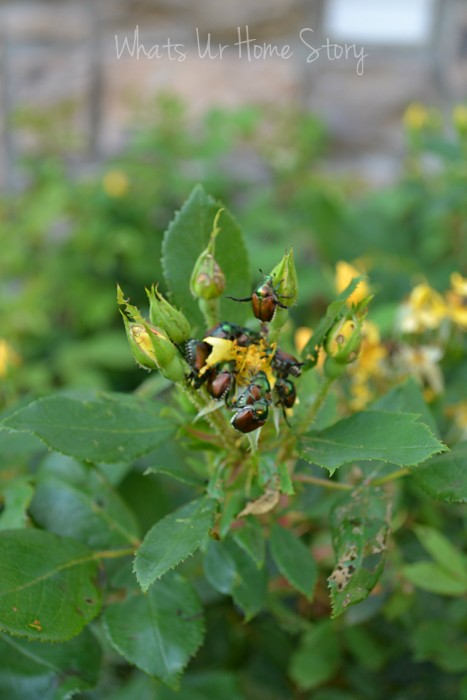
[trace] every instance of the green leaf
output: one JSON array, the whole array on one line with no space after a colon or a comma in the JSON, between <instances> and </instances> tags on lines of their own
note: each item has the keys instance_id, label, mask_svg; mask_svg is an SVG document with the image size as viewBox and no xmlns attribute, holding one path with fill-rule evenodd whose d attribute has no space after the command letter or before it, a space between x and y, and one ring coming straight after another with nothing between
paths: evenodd
<instances>
[{"instance_id":1,"label":"green leaf","mask_svg":"<svg viewBox=\"0 0 467 700\"><path fill-rule=\"evenodd\" d=\"M343 314L347 310L347 306L346 302L348 298L355 290L360 282L364 280L366 276L360 276L353 279L350 283L327 308L325 316L319 322L312 336L302 351L301 356L306 359L306 368L312 367L316 365L320 348L323 344L330 330L336 322Z\"/></svg>"},{"instance_id":2,"label":"green leaf","mask_svg":"<svg viewBox=\"0 0 467 700\"><path fill-rule=\"evenodd\" d=\"M445 446L435 438L427 426L418 421L418 416L408 413L373 411L365 411L344 419L320 432L311 432L301 440L300 455L309 462L326 468L333 474L335 469L345 464L360 460L380 460L403 466L415 466L434 454L446 450Z\"/></svg>"},{"instance_id":3,"label":"green leaf","mask_svg":"<svg viewBox=\"0 0 467 700\"><path fill-rule=\"evenodd\" d=\"M436 529L424 526L415 526L415 532L422 545L438 564L455 578L463 581L467 586L467 557L452 544L449 539Z\"/></svg>"},{"instance_id":4,"label":"green leaf","mask_svg":"<svg viewBox=\"0 0 467 700\"><path fill-rule=\"evenodd\" d=\"M204 192L201 186L197 186L169 226L164 238L162 263L166 280L172 295L172 301L183 310L193 326L204 327L204 322L196 299L192 297L189 288L189 283L195 263L199 255L207 246L215 217L222 205ZM220 232L216 240L215 257L224 273L226 281L226 293L233 296L241 297L248 296L251 292L249 262L242 234L235 220L228 211L224 210L220 216L219 222ZM222 297L220 301L220 310L221 318L228 318L230 322L241 323L252 314L249 305L235 302Z\"/></svg>"},{"instance_id":5,"label":"green leaf","mask_svg":"<svg viewBox=\"0 0 467 700\"><path fill-rule=\"evenodd\" d=\"M416 484L435 499L443 501L467 503L467 470L465 466L467 462L467 442L463 442L454 446L450 452L439 456L435 456L416 470L413 475Z\"/></svg>"},{"instance_id":6,"label":"green leaf","mask_svg":"<svg viewBox=\"0 0 467 700\"><path fill-rule=\"evenodd\" d=\"M153 526L146 535L142 544L137 551L134 563L134 570L142 590L146 591L155 581L195 552L204 540L212 526L216 509L216 504L214 500L202 497L187 504L165 517Z\"/></svg>"},{"instance_id":7,"label":"green leaf","mask_svg":"<svg viewBox=\"0 0 467 700\"><path fill-rule=\"evenodd\" d=\"M267 590L267 573L265 567L258 569L253 562L250 556L232 540L226 540L225 545L235 564L236 574L232 595L235 602L243 611L247 621L253 618L264 606Z\"/></svg>"},{"instance_id":8,"label":"green leaf","mask_svg":"<svg viewBox=\"0 0 467 700\"><path fill-rule=\"evenodd\" d=\"M60 644L52 644L14 639L0 633L0 657L2 661L0 668L0 697L10 700L62 700L70 698L77 693L91 688L97 684L101 659L101 648L92 634L86 629L78 637Z\"/></svg>"},{"instance_id":9,"label":"green leaf","mask_svg":"<svg viewBox=\"0 0 467 700\"><path fill-rule=\"evenodd\" d=\"M265 541L262 527L257 518L248 515L243 521L243 526L233 531L233 537L236 542L251 558L258 568L262 567L264 563L265 553Z\"/></svg>"},{"instance_id":10,"label":"green leaf","mask_svg":"<svg viewBox=\"0 0 467 700\"><path fill-rule=\"evenodd\" d=\"M44 641L62 641L74 637L98 614L101 604L101 594L96 584L97 576L97 565L93 553L78 541L62 538L54 534L38 530L25 529L0 532L0 629L14 635L23 636Z\"/></svg>"},{"instance_id":11,"label":"green leaf","mask_svg":"<svg viewBox=\"0 0 467 700\"><path fill-rule=\"evenodd\" d=\"M290 531L275 524L272 527L270 543L272 555L279 570L290 584L310 600L312 599L313 593L317 578L318 572L316 564L309 549Z\"/></svg>"},{"instance_id":12,"label":"green leaf","mask_svg":"<svg viewBox=\"0 0 467 700\"><path fill-rule=\"evenodd\" d=\"M162 405L125 395L100 393L83 393L52 395L33 402L7 418L3 425L10 429L32 433L54 450L76 458L93 462L116 462L129 461L151 450L170 436L175 429L159 416Z\"/></svg>"},{"instance_id":13,"label":"green leaf","mask_svg":"<svg viewBox=\"0 0 467 700\"><path fill-rule=\"evenodd\" d=\"M467 580L456 577L451 573L434 562L427 561L425 562L419 562L402 567L401 571L402 575L420 589L443 595L453 596L464 595L467 591Z\"/></svg>"},{"instance_id":14,"label":"green leaf","mask_svg":"<svg viewBox=\"0 0 467 700\"><path fill-rule=\"evenodd\" d=\"M416 414L420 417L420 421L426 424L431 430L435 436L439 437L439 429L423 397L421 387L415 379L409 378L408 380L394 388L375 402L368 406L367 411L391 411Z\"/></svg>"},{"instance_id":15,"label":"green leaf","mask_svg":"<svg viewBox=\"0 0 467 700\"><path fill-rule=\"evenodd\" d=\"M240 693L238 680L234 673L223 671L202 671L204 672L188 673L182 679L179 691L174 691L168 688L163 687L158 689L157 700L182 700L186 698L190 700L244 700L244 696Z\"/></svg>"},{"instance_id":16,"label":"green leaf","mask_svg":"<svg viewBox=\"0 0 467 700\"><path fill-rule=\"evenodd\" d=\"M16 479L7 482L2 486L0 486L0 504L3 500L4 509L0 512L0 530L15 529L25 527L27 523L27 510L33 495L34 490L29 478L23 477L17 477Z\"/></svg>"},{"instance_id":17,"label":"green leaf","mask_svg":"<svg viewBox=\"0 0 467 700\"><path fill-rule=\"evenodd\" d=\"M290 676L302 690L308 690L316 687L333 677L340 665L340 652L338 636L330 621L323 621L316 624L308 631L301 638L299 647L292 657L290 665Z\"/></svg>"},{"instance_id":18,"label":"green leaf","mask_svg":"<svg viewBox=\"0 0 467 700\"><path fill-rule=\"evenodd\" d=\"M349 607L367 598L377 582L383 570L386 547L386 540L389 529L389 505L387 493L381 488L368 488L362 487L344 495L334 507L331 513L331 530L337 563L328 581L331 593L332 615L335 619Z\"/></svg>"},{"instance_id":19,"label":"green leaf","mask_svg":"<svg viewBox=\"0 0 467 700\"><path fill-rule=\"evenodd\" d=\"M178 686L179 676L202 642L204 634L204 627L201 604L192 586L177 574L172 573L162 580L156 582L148 593L133 595L122 602L114 603L107 608L104 615L104 622L107 635L114 648L130 662L148 674L155 677L174 688Z\"/></svg>"},{"instance_id":20,"label":"green leaf","mask_svg":"<svg viewBox=\"0 0 467 700\"><path fill-rule=\"evenodd\" d=\"M229 552L224 542L220 542L210 539L204 559L203 564L204 573L208 582L212 585L214 589L223 594L231 594L235 585L237 573L235 562L232 556Z\"/></svg>"},{"instance_id":21,"label":"green leaf","mask_svg":"<svg viewBox=\"0 0 467 700\"><path fill-rule=\"evenodd\" d=\"M76 465L81 473L80 481L74 475L74 484L64 476L49 471L39 475L36 491L31 506L31 513L36 523L48 530L64 536L80 540L92 549L118 548L130 545L137 546L139 533L136 518L119 495L113 489L99 471Z\"/></svg>"},{"instance_id":22,"label":"green leaf","mask_svg":"<svg viewBox=\"0 0 467 700\"><path fill-rule=\"evenodd\" d=\"M262 609L266 597L267 575L265 567L258 569L250 555L236 543L234 538L230 537L222 541L210 541L204 560L204 573L209 583L220 593L232 595L235 602L243 611L247 620L251 619L255 615Z\"/></svg>"}]
</instances>

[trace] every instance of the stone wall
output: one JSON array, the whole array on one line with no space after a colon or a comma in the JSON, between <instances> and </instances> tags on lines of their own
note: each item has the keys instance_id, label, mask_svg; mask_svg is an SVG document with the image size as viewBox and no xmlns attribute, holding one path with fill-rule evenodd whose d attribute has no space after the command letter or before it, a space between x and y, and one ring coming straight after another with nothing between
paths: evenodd
<instances>
[{"instance_id":1,"label":"stone wall","mask_svg":"<svg viewBox=\"0 0 467 700\"><path fill-rule=\"evenodd\" d=\"M95 159L113 153L122 145L135 108L161 90L175 90L186 99L194 116L212 105L235 106L247 103L301 103L326 118L338 147L335 167L355 167L375 178L390 177L402 147L400 117L410 100L444 103L464 97L467 44L467 12L461 0L443 0L439 7L432 46L422 50L391 50L367 46L362 75L358 75L358 58L350 50L346 59L334 60L328 49L321 49L319 60L307 63L311 50L300 38L300 29L310 28L303 37L313 47L321 47L326 39L322 23L323 0L222 0L133 0L0 0L0 183L14 187L18 156L35 147L26 129L11 129L11 117L19 114L23 122L42 121L49 125L51 145L83 159ZM54 114L69 113L70 129L78 136L75 144L66 132L54 134ZM210 35L212 55L220 50L217 44L227 45L220 58L201 57ZM255 40L257 55L248 57L246 44L234 45L249 38Z\"/></svg>"}]
</instances>

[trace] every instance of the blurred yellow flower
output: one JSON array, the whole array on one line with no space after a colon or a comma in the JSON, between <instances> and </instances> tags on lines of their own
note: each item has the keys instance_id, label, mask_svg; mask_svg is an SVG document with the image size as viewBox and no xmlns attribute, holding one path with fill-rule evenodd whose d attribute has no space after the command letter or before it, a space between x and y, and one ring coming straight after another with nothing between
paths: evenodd
<instances>
[{"instance_id":1,"label":"blurred yellow flower","mask_svg":"<svg viewBox=\"0 0 467 700\"><path fill-rule=\"evenodd\" d=\"M453 420L454 425L458 433L459 433L458 438L461 440L467 440L467 401L463 401L456 404L449 406L446 410L446 415Z\"/></svg>"},{"instance_id":2,"label":"blurred yellow flower","mask_svg":"<svg viewBox=\"0 0 467 700\"><path fill-rule=\"evenodd\" d=\"M429 121L429 112L425 105L415 102L409 104L403 116L403 124L409 129L417 131L422 129L428 125Z\"/></svg>"},{"instance_id":3,"label":"blurred yellow flower","mask_svg":"<svg viewBox=\"0 0 467 700\"><path fill-rule=\"evenodd\" d=\"M462 277L459 273L455 272L450 276L451 285L451 289L446 293L446 297L448 314L452 321L461 328L467 330L467 278Z\"/></svg>"},{"instance_id":4,"label":"blurred yellow flower","mask_svg":"<svg viewBox=\"0 0 467 700\"><path fill-rule=\"evenodd\" d=\"M452 118L454 125L458 131L462 134L467 133L467 105L458 105L453 108Z\"/></svg>"},{"instance_id":5,"label":"blurred yellow flower","mask_svg":"<svg viewBox=\"0 0 467 700\"><path fill-rule=\"evenodd\" d=\"M8 342L4 339L0 339L0 378L5 378L8 374L11 367L15 367L21 365L21 360L20 356L16 353Z\"/></svg>"},{"instance_id":6,"label":"blurred yellow flower","mask_svg":"<svg viewBox=\"0 0 467 700\"><path fill-rule=\"evenodd\" d=\"M426 330L438 328L443 320L448 316L448 309L442 296L427 284L423 283L416 286L412 291L407 301L400 306L399 313L398 324L403 333L420 333Z\"/></svg>"},{"instance_id":7,"label":"blurred yellow flower","mask_svg":"<svg viewBox=\"0 0 467 700\"><path fill-rule=\"evenodd\" d=\"M114 198L119 198L125 196L129 189L129 180L126 174L121 170L111 170L103 177L103 188L108 196Z\"/></svg>"},{"instance_id":8,"label":"blurred yellow flower","mask_svg":"<svg viewBox=\"0 0 467 700\"><path fill-rule=\"evenodd\" d=\"M359 360L349 367L350 387L352 398L350 403L353 410L362 410L376 395L375 383L385 379L387 370L384 364L388 354L386 346L382 343L378 327L372 322L365 320L362 325L362 340L358 359Z\"/></svg>"},{"instance_id":9,"label":"blurred yellow flower","mask_svg":"<svg viewBox=\"0 0 467 700\"><path fill-rule=\"evenodd\" d=\"M362 272L352 265L344 261L339 261L336 265L335 284L337 293L340 294L350 283L354 278L363 274ZM348 305L353 305L358 303L370 295L368 285L365 280L362 280L354 291L347 300Z\"/></svg>"},{"instance_id":10,"label":"blurred yellow flower","mask_svg":"<svg viewBox=\"0 0 467 700\"><path fill-rule=\"evenodd\" d=\"M299 354L300 354L312 336L313 332L311 328L307 327L298 327L295 332L294 340L296 349Z\"/></svg>"}]
</instances>

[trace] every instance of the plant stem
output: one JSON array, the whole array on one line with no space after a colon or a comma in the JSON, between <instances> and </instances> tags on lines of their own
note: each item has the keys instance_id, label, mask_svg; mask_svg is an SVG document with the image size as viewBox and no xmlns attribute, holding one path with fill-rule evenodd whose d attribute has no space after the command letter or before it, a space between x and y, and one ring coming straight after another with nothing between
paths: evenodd
<instances>
[{"instance_id":1,"label":"plant stem","mask_svg":"<svg viewBox=\"0 0 467 700\"><path fill-rule=\"evenodd\" d=\"M133 555L135 552L135 547L128 548L117 550L106 550L94 552L92 556L93 559L110 559Z\"/></svg>"},{"instance_id":2,"label":"plant stem","mask_svg":"<svg viewBox=\"0 0 467 700\"><path fill-rule=\"evenodd\" d=\"M199 305L200 309L203 314L206 324L207 328L209 329L215 326L219 323L219 298L215 298L210 300L199 299Z\"/></svg>"},{"instance_id":3,"label":"plant stem","mask_svg":"<svg viewBox=\"0 0 467 700\"><path fill-rule=\"evenodd\" d=\"M369 486L380 486L406 476L412 472L407 468L402 468L385 476L375 479L369 482Z\"/></svg>"},{"instance_id":4,"label":"plant stem","mask_svg":"<svg viewBox=\"0 0 467 700\"><path fill-rule=\"evenodd\" d=\"M299 474L292 476L292 480L299 482L308 483L316 485L333 490L349 491L353 489L351 485L333 481L316 477L309 475L302 474Z\"/></svg>"}]
</instances>

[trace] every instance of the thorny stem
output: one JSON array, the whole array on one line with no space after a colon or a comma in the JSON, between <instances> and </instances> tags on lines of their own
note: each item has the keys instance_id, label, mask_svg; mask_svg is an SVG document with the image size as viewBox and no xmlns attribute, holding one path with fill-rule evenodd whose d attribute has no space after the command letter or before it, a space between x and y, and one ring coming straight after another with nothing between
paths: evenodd
<instances>
[{"instance_id":1,"label":"thorny stem","mask_svg":"<svg viewBox=\"0 0 467 700\"><path fill-rule=\"evenodd\" d=\"M222 438L223 443L226 448L232 449L236 449L236 440L231 434L232 429L225 417L219 410L211 413L207 413L204 417L211 426ZM206 407L207 403L199 393L192 387L186 383L179 383L179 385L189 398L197 409L201 410Z\"/></svg>"}]
</instances>

